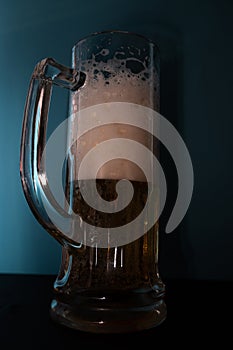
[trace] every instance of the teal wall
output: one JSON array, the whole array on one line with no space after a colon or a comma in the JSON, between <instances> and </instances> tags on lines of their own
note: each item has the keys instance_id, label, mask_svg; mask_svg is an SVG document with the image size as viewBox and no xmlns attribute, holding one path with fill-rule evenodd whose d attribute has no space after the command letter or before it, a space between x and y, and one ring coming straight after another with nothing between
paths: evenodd
<instances>
[{"instance_id":1,"label":"teal wall","mask_svg":"<svg viewBox=\"0 0 233 350\"><path fill-rule=\"evenodd\" d=\"M30 76L35 64L42 58L50 56L67 65L71 64L71 47L81 38L93 32L112 29L133 31L147 36L156 41L160 48L161 62L161 113L174 124L186 142L193 162L195 177L195 184L192 202L185 218L175 232L169 235L161 233L160 254L160 270L164 278L223 279L233 280L232 181L232 135L233 123L232 119L233 48L232 44L233 26L233 10L232 1L190 0L170 0L86 1L54 1L4 0L0 4L0 168L0 273L25 273L48 274L58 272L60 260L60 246L38 223L32 214L23 195L19 175L19 152L23 112ZM167 205L164 216L165 221L170 209ZM173 175L171 171L167 176L172 181ZM173 190L170 184L170 195L173 199Z\"/></svg>"}]
</instances>

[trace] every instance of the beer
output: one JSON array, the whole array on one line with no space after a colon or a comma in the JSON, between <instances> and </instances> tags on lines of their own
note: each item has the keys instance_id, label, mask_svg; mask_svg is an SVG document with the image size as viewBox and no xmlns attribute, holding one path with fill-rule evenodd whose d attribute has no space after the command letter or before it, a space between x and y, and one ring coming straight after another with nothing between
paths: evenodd
<instances>
[{"instance_id":1,"label":"beer","mask_svg":"<svg viewBox=\"0 0 233 350\"><path fill-rule=\"evenodd\" d=\"M150 328L162 322L166 316L166 306L163 299L165 288L158 272L158 222L154 221L153 227L148 223L155 212L156 219L159 199L155 191L151 194L148 189L154 180L153 155L158 156L158 146L153 137L154 121L150 111L159 110L159 75L154 48L151 43L136 36L130 45L124 33L104 33L99 42L92 38L81 41L73 52L74 69L84 72L87 77L84 85L70 95L68 130L67 134L68 154L67 176L65 188L67 203L66 211L70 214L74 213L78 215L78 219L73 221L62 249L62 260L59 273L55 284L55 297L52 303L51 314L54 319L69 326L80 330L105 333L124 332ZM118 181L124 179L131 182L133 193L131 200L125 207L121 203L129 192L116 193ZM131 228L124 231L127 238L113 244L111 240L114 228L123 230L126 225ZM110 244L100 245L98 239L101 228L110 238ZM100 210L101 199L114 204L114 212ZM92 205L84 198L83 191L86 187L91 193ZM144 209L149 198L152 203L152 214Z\"/></svg>"},{"instance_id":2,"label":"beer","mask_svg":"<svg viewBox=\"0 0 233 350\"><path fill-rule=\"evenodd\" d=\"M106 292L106 289L130 289L145 288L156 283L157 255L157 237L158 223L152 228L138 239L125 245L117 247L102 248L87 246L84 242L80 242L80 248L76 248L77 260L74 273L79 281L78 285L80 289L87 288L103 288ZM94 180L81 180L77 181L68 188L73 188L73 197L72 207L73 211L81 217L81 227L76 229L85 230L86 222L93 227L105 227L109 228L126 225L134 220L140 213L146 204L148 187L147 182L135 181L131 181L134 192L132 200L127 207L120 211L113 213L106 213L100 212L88 205L84 200L81 193L82 186L88 186L91 181L95 185L100 196L108 201L116 200L117 206L116 180L104 179L98 179ZM147 219L145 214L144 221L141 225L142 231L147 222Z\"/></svg>"},{"instance_id":3,"label":"beer","mask_svg":"<svg viewBox=\"0 0 233 350\"><path fill-rule=\"evenodd\" d=\"M86 318L84 314L88 312L92 323L98 316L98 308L101 308L102 317L105 317L105 313L116 313L118 308L123 308L126 317L132 317L131 310L135 315L135 307L142 318L145 306L153 312L155 303L159 303L156 308L161 308L161 318L165 310L161 299L164 293L164 286L158 275L158 222L153 227L139 238L132 242L122 246L103 248L87 245L81 241L79 246L63 250L63 256L60 273L55 284L55 288L59 305L75 309L77 313L74 317ZM117 180L105 179L87 180L79 180L69 185L68 189L73 188L73 195L67 194L67 199L72 198L71 206L74 212L81 217L81 225L80 230L85 230L86 223L92 226L110 228L115 226L124 225L135 219L142 211L148 198L148 182L136 181L131 181L134 192L133 197L128 206L119 212L111 213L99 212L88 205L81 194L83 186L91 186L96 185L99 195L107 201L117 200L116 186ZM144 225L147 219L145 214ZM150 317L148 313L146 317Z\"/></svg>"}]
</instances>

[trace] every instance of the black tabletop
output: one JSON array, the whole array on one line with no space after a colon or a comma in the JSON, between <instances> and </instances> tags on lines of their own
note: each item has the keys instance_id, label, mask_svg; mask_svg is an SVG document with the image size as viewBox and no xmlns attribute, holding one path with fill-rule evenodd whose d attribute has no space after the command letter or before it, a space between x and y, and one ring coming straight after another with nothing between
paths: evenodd
<instances>
[{"instance_id":1,"label":"black tabletop","mask_svg":"<svg viewBox=\"0 0 233 350\"><path fill-rule=\"evenodd\" d=\"M200 347L205 344L208 348L213 345L220 345L220 349L233 348L233 309L232 305L233 291L233 282L223 281L211 281L177 280L165 281L166 289L167 319L154 329L128 334L91 334L70 329L55 323L50 319L49 312L50 304L53 294L53 282L57 276L45 275L4 274L0 276L0 349L40 349L45 346L52 349L91 349L96 346L105 349L130 349L140 345L143 350L154 348L164 349L165 346L177 346L188 349L195 345Z\"/></svg>"}]
</instances>

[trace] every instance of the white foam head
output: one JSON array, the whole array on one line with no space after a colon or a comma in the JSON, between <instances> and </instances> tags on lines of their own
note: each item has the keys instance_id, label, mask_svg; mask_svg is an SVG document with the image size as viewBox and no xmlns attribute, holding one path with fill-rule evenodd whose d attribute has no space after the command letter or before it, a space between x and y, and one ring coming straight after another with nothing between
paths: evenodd
<instances>
[{"instance_id":1,"label":"white foam head","mask_svg":"<svg viewBox=\"0 0 233 350\"><path fill-rule=\"evenodd\" d=\"M136 141L147 147L153 151L153 143L152 136L132 123L132 116L127 108L124 112L124 119L125 123L116 123L112 122L108 125L101 123L101 120L106 120L113 112L116 108L115 102L119 102L137 104L157 110L159 109L159 79L156 70L146 66L146 56L143 62L135 58L123 58L123 52L117 51L113 57L101 60L98 56L106 57L109 53L108 49L102 49L91 59L80 63L80 67L87 75L86 82L82 88L72 94L70 109L70 114L75 114L79 113L79 117L73 119L73 123L70 128L71 132L69 136L72 140L73 144L71 152L75 159L74 179L78 178L78 170L84 156L97 145L106 140L126 138ZM122 158L113 160L103 165L99 170L97 174L97 178L110 179L128 179L142 181L146 178L140 168L130 161ZM91 110L93 121L101 114L103 118L99 118L99 122L98 127L88 131L80 137L81 131L85 122L85 113L80 113L85 110ZM88 180L92 175L88 172L82 176ZM95 114L95 108L98 104L98 116ZM95 160L100 163L100 158ZM102 157L99 153L97 157ZM145 123L148 122L145 118Z\"/></svg>"}]
</instances>

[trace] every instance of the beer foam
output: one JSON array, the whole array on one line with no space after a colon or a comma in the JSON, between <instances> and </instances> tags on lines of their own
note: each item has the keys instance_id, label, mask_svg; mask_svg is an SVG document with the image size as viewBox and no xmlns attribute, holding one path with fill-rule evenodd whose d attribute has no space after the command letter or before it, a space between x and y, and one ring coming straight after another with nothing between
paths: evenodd
<instances>
[{"instance_id":1,"label":"beer foam","mask_svg":"<svg viewBox=\"0 0 233 350\"><path fill-rule=\"evenodd\" d=\"M124 52L116 52L113 58L103 60L103 57L107 55L109 50L106 49L101 51L90 59L81 63L79 69L86 73L87 78L85 84L79 91L75 92L73 101L74 107L81 109L96 104L115 101L121 102L130 102L146 106L158 110L159 96L159 80L158 75L155 69L148 65L147 60L150 59L146 56L142 62L140 59L134 57L122 59ZM102 59L98 58L102 55Z\"/></svg>"},{"instance_id":2,"label":"beer foam","mask_svg":"<svg viewBox=\"0 0 233 350\"><path fill-rule=\"evenodd\" d=\"M72 94L71 107L71 114L75 114L92 106L91 110L93 121L96 116L94 106L98 104L98 114L101 110L101 114L111 113L111 106L116 109L116 105L112 102L125 102L137 104L157 110L159 109L159 79L156 71L152 65L148 63L150 58L146 55L143 61L134 57L125 57L124 51L116 51L113 57L109 57L109 50L105 48L93 55L91 59L79 62L79 69L83 71L86 75L86 80L84 86ZM78 180L78 170L84 156L97 145L106 140L117 138L124 138L133 140L138 142L152 150L152 137L144 130L138 128L128 122L132 118L127 108L124 113L124 119L127 124L117 124L101 125L101 120L99 126L88 131L80 137L78 135L84 121L80 114L80 118L76 118L71 129L73 144L71 152L75 157L75 171L74 178ZM110 179L121 179L123 178L140 181L146 180L143 172L134 164L130 160L124 159L116 159L108 163L103 165L96 175L97 178ZM101 161L101 154L97 153L95 161L99 164ZM90 179L90 173L87 171L83 178Z\"/></svg>"}]
</instances>

